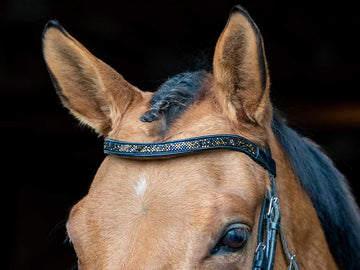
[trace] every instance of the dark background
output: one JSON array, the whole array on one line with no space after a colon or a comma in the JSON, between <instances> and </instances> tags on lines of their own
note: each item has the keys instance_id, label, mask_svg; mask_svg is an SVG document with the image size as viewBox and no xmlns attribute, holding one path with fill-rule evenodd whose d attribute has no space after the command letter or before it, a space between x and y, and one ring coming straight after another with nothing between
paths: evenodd
<instances>
[{"instance_id":1,"label":"dark background","mask_svg":"<svg viewBox=\"0 0 360 270\"><path fill-rule=\"evenodd\" d=\"M77 260L69 243L65 241L65 224L70 207L84 196L102 159L102 139L89 129L80 126L60 104L46 70L41 51L41 32L48 19L58 19L65 28L97 56L115 68L129 81L143 90L155 90L157 86L169 77L206 59L210 61L216 41L226 22L230 9L237 1L126 1L82 1L14 0L0 2L0 116L2 164L2 196L3 246L8 253L0 268L19 269L71 269ZM358 200L360 196L360 185L357 178L360 150L360 93L359 89L360 57L357 37L360 25L357 8L344 1L335 4L319 1L244 1L240 3L249 11L262 32L271 73L273 103L288 117L290 124L321 145L348 179Z\"/></svg>"}]
</instances>

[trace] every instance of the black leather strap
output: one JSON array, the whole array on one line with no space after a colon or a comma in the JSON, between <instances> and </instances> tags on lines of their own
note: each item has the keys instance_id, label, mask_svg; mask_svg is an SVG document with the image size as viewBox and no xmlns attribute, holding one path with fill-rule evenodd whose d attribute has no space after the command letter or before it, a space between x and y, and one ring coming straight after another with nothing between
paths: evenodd
<instances>
[{"instance_id":1,"label":"black leather strap","mask_svg":"<svg viewBox=\"0 0 360 270\"><path fill-rule=\"evenodd\" d=\"M106 139L104 143L104 153L109 154L133 158L157 158L174 156L179 155L192 154L198 152L215 149L226 149L239 151L246 154L267 170L274 176L276 176L276 166L269 149L263 150L256 145L245 138L234 135L211 135L180 140L152 143L136 143L113 140L114 139Z\"/></svg>"}]
</instances>

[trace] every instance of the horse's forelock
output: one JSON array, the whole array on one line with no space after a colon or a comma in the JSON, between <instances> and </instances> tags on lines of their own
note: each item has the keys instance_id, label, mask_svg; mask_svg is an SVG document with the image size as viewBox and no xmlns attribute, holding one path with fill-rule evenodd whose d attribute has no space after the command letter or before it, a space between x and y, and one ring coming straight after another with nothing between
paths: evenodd
<instances>
[{"instance_id":1,"label":"horse's forelock","mask_svg":"<svg viewBox=\"0 0 360 270\"><path fill-rule=\"evenodd\" d=\"M203 70L198 71L181 73L173 77L161 85L154 94L150 101L151 108L140 117L141 122L151 122L159 120L162 121L163 125L162 131L164 132L171 124L177 118L192 104L199 94L207 74L208 73Z\"/></svg>"}]
</instances>

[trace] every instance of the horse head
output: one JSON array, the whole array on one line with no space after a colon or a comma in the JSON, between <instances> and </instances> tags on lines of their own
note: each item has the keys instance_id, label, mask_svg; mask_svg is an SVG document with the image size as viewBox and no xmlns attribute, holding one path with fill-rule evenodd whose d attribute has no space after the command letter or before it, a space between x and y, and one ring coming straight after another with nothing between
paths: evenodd
<instances>
[{"instance_id":1,"label":"horse head","mask_svg":"<svg viewBox=\"0 0 360 270\"><path fill-rule=\"evenodd\" d=\"M245 138L261 149L270 149L277 166L276 184L278 191L284 232L290 249L297 254L298 265L306 269L336 269L336 265L328 247L318 216L311 199L301 185L273 129L273 110L270 98L270 80L261 33L246 11L240 7L235 6L216 45L213 61L213 72L201 71L181 73L163 84L155 93L142 91L128 82L112 68L93 55L55 21L48 22L43 35L43 51L47 66L58 94L65 107L82 123L89 126L106 139L145 144L164 142L218 134L231 134ZM87 195L72 208L67 225L67 230L76 251L81 269L251 269L255 251L258 246L257 235L264 197L271 184L267 171L250 157L237 151L220 149L170 157L144 159L138 158L126 158L113 155L106 156L97 172ZM274 264L276 269L284 269L289 263L278 240L278 251Z\"/></svg>"}]
</instances>

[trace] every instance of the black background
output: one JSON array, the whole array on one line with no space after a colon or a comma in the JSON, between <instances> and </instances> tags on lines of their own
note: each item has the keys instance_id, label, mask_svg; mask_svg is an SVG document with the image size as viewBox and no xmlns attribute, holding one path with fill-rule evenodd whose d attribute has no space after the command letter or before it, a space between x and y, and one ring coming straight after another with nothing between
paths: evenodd
<instances>
[{"instance_id":1,"label":"black background","mask_svg":"<svg viewBox=\"0 0 360 270\"><path fill-rule=\"evenodd\" d=\"M2 162L2 186L3 246L8 252L2 267L13 269L71 269L76 260L71 247L65 240L65 224L70 207L84 196L102 159L102 139L89 129L79 125L60 104L46 70L41 51L41 32L48 19L58 19L63 26L92 52L117 70L129 81L143 90L151 91L169 77L199 63L199 59L211 59L215 43L226 22L230 9L238 1L122 1L83 1L13 0L0 2L0 115ZM357 179L359 157L360 111L359 75L360 71L357 35L360 27L358 9L345 1L334 3L318 1L244 1L240 3L249 11L259 27L263 35L272 78L272 101L288 117L290 124L321 145L349 180L357 199L360 198L360 185Z\"/></svg>"}]
</instances>

